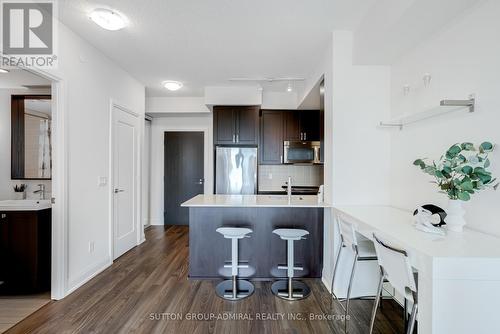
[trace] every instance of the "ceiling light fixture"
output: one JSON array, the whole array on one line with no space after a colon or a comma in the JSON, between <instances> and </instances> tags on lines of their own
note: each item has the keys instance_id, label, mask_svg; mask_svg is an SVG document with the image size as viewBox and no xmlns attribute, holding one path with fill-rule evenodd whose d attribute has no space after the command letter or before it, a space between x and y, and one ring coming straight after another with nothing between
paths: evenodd
<instances>
[{"instance_id":1,"label":"ceiling light fixture","mask_svg":"<svg viewBox=\"0 0 500 334\"><path fill-rule=\"evenodd\" d=\"M0 73L9 73L10 71L6 69L2 68L0 68Z\"/></svg>"},{"instance_id":2,"label":"ceiling light fixture","mask_svg":"<svg viewBox=\"0 0 500 334\"><path fill-rule=\"evenodd\" d=\"M92 11L92 12L89 16L92 21L104 29L114 31L122 29L126 26L127 22L126 22L125 18L116 12L109 9L100 8Z\"/></svg>"},{"instance_id":3,"label":"ceiling light fixture","mask_svg":"<svg viewBox=\"0 0 500 334\"><path fill-rule=\"evenodd\" d=\"M168 80L170 81L164 81L162 84L165 88L171 91L176 91L183 87L183 84L180 82L176 81L172 81Z\"/></svg>"}]
</instances>

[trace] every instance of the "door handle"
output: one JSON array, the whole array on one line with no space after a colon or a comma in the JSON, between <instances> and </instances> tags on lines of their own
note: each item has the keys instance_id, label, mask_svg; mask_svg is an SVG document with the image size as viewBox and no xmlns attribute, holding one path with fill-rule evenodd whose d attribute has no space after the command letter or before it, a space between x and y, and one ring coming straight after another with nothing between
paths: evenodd
<instances>
[{"instance_id":1,"label":"door handle","mask_svg":"<svg viewBox=\"0 0 500 334\"><path fill-rule=\"evenodd\" d=\"M123 192L126 190L115 188L114 191L115 195L117 193Z\"/></svg>"}]
</instances>

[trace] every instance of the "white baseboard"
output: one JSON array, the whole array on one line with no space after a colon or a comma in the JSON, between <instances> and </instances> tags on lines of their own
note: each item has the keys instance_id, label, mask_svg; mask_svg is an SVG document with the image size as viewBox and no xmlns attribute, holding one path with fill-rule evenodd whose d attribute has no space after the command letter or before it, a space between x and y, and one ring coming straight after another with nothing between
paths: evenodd
<instances>
[{"instance_id":1,"label":"white baseboard","mask_svg":"<svg viewBox=\"0 0 500 334\"><path fill-rule=\"evenodd\" d=\"M89 281L107 268L112 265L113 261L109 258L107 258L102 261L96 264L91 266L79 274L74 278L68 280L68 288L65 294L65 297L69 295Z\"/></svg>"},{"instance_id":2,"label":"white baseboard","mask_svg":"<svg viewBox=\"0 0 500 334\"><path fill-rule=\"evenodd\" d=\"M331 293L330 286L331 288L331 279L324 276L323 276L321 280L323 284L327 290L328 291Z\"/></svg>"},{"instance_id":3,"label":"white baseboard","mask_svg":"<svg viewBox=\"0 0 500 334\"><path fill-rule=\"evenodd\" d=\"M159 226L163 226L164 224L164 223L163 219L150 219L150 225Z\"/></svg>"}]
</instances>

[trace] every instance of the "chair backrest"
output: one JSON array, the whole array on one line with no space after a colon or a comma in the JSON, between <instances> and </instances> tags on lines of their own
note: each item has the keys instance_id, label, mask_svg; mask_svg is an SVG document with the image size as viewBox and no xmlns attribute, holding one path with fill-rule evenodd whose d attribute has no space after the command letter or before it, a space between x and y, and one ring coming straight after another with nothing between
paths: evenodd
<instances>
[{"instance_id":1,"label":"chair backrest","mask_svg":"<svg viewBox=\"0 0 500 334\"><path fill-rule=\"evenodd\" d=\"M413 270L409 260L407 252L392 245L389 242L378 235L374 234L375 243L374 243L377 255L379 265L381 266L387 279L395 289L397 291L408 299L413 301L413 297L411 291L417 292L417 288L414 275L413 274Z\"/></svg>"},{"instance_id":2,"label":"chair backrest","mask_svg":"<svg viewBox=\"0 0 500 334\"><path fill-rule=\"evenodd\" d=\"M353 247L358 245L355 228L353 224L343 219L341 215L338 215L337 218L338 226L340 234L345 246L349 246Z\"/></svg>"}]
</instances>

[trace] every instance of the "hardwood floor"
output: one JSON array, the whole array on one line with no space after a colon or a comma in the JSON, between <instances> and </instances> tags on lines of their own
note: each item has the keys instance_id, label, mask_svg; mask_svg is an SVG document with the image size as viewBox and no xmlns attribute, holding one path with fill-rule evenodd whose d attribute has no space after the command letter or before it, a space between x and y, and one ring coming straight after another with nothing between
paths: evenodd
<instances>
[{"instance_id":1,"label":"hardwood floor","mask_svg":"<svg viewBox=\"0 0 500 334\"><path fill-rule=\"evenodd\" d=\"M31 314L33 313L44 305L50 302L50 293L43 293L43 294L19 296L0 296L0 333L2 333Z\"/></svg>"},{"instance_id":2,"label":"hardwood floor","mask_svg":"<svg viewBox=\"0 0 500 334\"><path fill-rule=\"evenodd\" d=\"M174 226L166 230L162 227L152 227L146 231L146 242L123 255L109 268L62 301L51 302L6 332L10 333L187 333L191 334L204 333L343 333L344 321L319 319L324 316L340 316L343 312L319 280L309 280L312 292L308 299L296 302L289 302L275 298L270 291L270 282L255 282L256 289L254 295L240 302L223 301L214 294L215 281L191 281L187 279L188 265L188 227ZM391 334L403 332L402 310L394 302L385 300L377 318L375 333ZM351 305L350 333L367 334L372 300L354 300ZM317 318L310 320L310 314Z\"/></svg>"}]
</instances>

